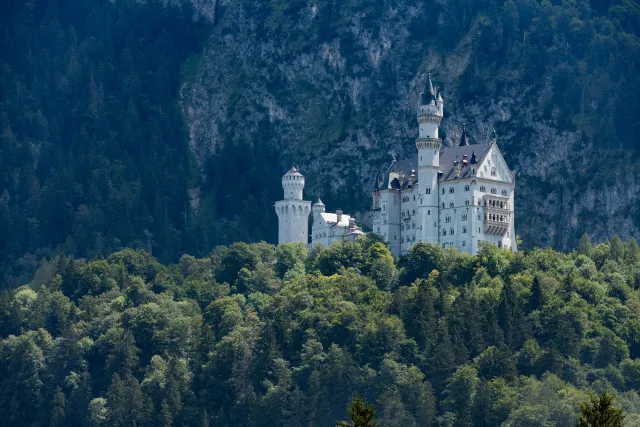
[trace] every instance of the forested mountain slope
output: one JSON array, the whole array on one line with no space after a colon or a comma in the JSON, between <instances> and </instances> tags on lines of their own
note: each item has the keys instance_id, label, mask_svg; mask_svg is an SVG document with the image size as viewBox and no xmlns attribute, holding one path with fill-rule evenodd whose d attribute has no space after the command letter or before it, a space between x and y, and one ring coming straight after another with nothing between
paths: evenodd
<instances>
[{"instance_id":1,"label":"forested mountain slope","mask_svg":"<svg viewBox=\"0 0 640 427\"><path fill-rule=\"evenodd\" d=\"M623 236L637 235L638 155L640 74L640 9L634 0L553 1L523 0L432 1L326 0L249 0L139 1L0 0L0 249L0 275L4 286L27 282L41 259L63 252L80 257L106 255L124 247L144 248L165 263L174 262L185 252L204 257L216 244L277 239L273 202L281 197L280 176L294 162L307 174L307 196L321 195L330 208L355 212L366 225L370 191L375 171L388 166L391 151L400 157L414 151L415 105L429 67L445 96L445 141L455 141L465 120L473 141L485 141L494 125L509 164L517 171L516 225L525 246L572 247L585 229L599 242L615 232Z\"/></svg>"},{"instance_id":2,"label":"forested mountain slope","mask_svg":"<svg viewBox=\"0 0 640 427\"><path fill-rule=\"evenodd\" d=\"M5 426L334 426L336 419L345 419L346 405L356 392L375 405L380 426L446 426L573 427L580 404L594 391L612 390L627 415L627 426L638 425L640 408L640 251L635 241L625 244L618 239L593 247L585 240L578 251L567 255L549 249L512 253L487 245L477 257L418 243L397 266L383 244L365 237L357 241L308 251L301 245L236 244L216 248L210 257L199 259L185 254L176 265L163 266L145 252L126 249L94 262L64 257L40 268L32 284L0 293L0 419Z\"/></svg>"}]
</instances>

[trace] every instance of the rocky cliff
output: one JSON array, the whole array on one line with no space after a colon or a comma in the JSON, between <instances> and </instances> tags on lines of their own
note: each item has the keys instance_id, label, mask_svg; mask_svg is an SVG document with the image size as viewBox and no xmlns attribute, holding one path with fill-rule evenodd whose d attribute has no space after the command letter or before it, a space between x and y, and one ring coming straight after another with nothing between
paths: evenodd
<instances>
[{"instance_id":1,"label":"rocky cliff","mask_svg":"<svg viewBox=\"0 0 640 427\"><path fill-rule=\"evenodd\" d=\"M616 233L624 237L638 235L636 198L640 189L634 151L596 142L599 109L608 97L594 99L589 95L594 83L582 83L582 99L556 96L566 86L552 57L530 69L522 51L531 50L530 43L535 44L536 31L548 5L536 6L528 28L509 29L509 1L500 7L493 2L474 8L464 2L357 1L211 1L194 0L200 16L212 21L212 32L205 50L186 67L181 95L190 137L190 144L201 164L232 146L255 152L256 140L278 153L279 165L261 179L270 186L269 199L277 200L279 173L295 162L307 176L306 197L321 196L330 209L341 208L358 212L365 224L374 175L390 163L391 152L400 157L413 152L416 133L415 108L429 68L444 94L445 114L442 129L446 143L456 142L465 121L474 141L486 140L495 126L505 158L517 173L516 228L526 247L540 246L571 247L585 230L596 240L604 240ZM555 34L550 40L538 42L546 51L567 53L571 33L564 39ZM584 82L595 79L596 68L585 71ZM562 33L561 22L552 16L554 31ZM193 189L193 206L198 206L199 189ZM524 20L520 2L517 21ZM502 48L505 59L495 60ZM592 101L585 101L585 88ZM204 184L209 177L203 170Z\"/></svg>"}]
</instances>

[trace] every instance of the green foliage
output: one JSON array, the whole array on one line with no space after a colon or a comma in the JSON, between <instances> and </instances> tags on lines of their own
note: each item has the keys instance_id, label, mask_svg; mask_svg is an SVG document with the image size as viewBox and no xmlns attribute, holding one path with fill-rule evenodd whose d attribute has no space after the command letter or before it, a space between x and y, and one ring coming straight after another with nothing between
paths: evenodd
<instances>
[{"instance_id":1,"label":"green foliage","mask_svg":"<svg viewBox=\"0 0 640 427\"><path fill-rule=\"evenodd\" d=\"M374 418L375 414L375 410L372 405L366 405L366 402L357 395L350 403L348 407L348 412L351 419L352 423L341 421L336 424L337 427L374 427L376 423Z\"/></svg>"},{"instance_id":2,"label":"green foliage","mask_svg":"<svg viewBox=\"0 0 640 427\"><path fill-rule=\"evenodd\" d=\"M610 389L628 413L640 409L640 370L639 263L627 261L632 243L623 243L624 253L615 260L607 258L597 267L598 252L562 254L547 249L516 253L486 247L477 257L420 244L396 265L386 248L373 239L362 238L354 242L306 251L301 245L236 244L215 249L207 259L184 255L177 264L165 266L142 251L122 250L104 259L88 261L65 257L51 266L47 281L38 276L28 285L0 293L0 418L15 426L43 424L100 426L123 425L318 426L329 427L353 414L351 426L374 418L364 403L349 413L344 406L355 394L375 404L377 426L573 426L577 422L580 405L592 393ZM607 243L601 253L611 253Z\"/></svg>"},{"instance_id":3,"label":"green foliage","mask_svg":"<svg viewBox=\"0 0 640 427\"><path fill-rule=\"evenodd\" d=\"M581 404L581 412L576 427L622 427L624 417L622 411L613 406L613 396L606 391L599 396L592 396L588 402Z\"/></svg>"}]
</instances>

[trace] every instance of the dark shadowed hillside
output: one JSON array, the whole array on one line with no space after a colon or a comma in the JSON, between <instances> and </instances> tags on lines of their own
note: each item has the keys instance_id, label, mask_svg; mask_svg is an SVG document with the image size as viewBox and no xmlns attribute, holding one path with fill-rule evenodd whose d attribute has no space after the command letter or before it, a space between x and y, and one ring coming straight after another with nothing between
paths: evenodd
<instances>
[{"instance_id":1,"label":"dark shadowed hillside","mask_svg":"<svg viewBox=\"0 0 640 427\"><path fill-rule=\"evenodd\" d=\"M308 197L320 195L329 207L356 213L366 225L374 172L389 165L391 151L401 157L413 151L416 130L414 109L429 67L445 96L443 130L447 142L456 141L465 121L473 142L485 141L494 126L510 166L517 170L516 226L525 246L573 247L585 230L598 242L617 234L635 236L640 222L638 160L640 69L640 9L634 0L553 1L523 0L388 1L214 0L164 2L36 0L23 1L0 0L0 253L0 269L7 285L26 280L42 259L60 252L92 257L126 247L145 248L164 261L176 261L184 251L205 256L215 245L243 241L275 240L277 227L272 203L281 197L280 174L294 162L306 173Z\"/></svg>"}]
</instances>

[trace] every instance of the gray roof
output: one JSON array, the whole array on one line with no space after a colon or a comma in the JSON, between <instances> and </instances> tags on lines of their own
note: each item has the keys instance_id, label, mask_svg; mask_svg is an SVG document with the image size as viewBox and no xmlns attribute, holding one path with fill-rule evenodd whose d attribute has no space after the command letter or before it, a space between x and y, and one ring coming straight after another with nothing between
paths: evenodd
<instances>
[{"instance_id":1,"label":"gray roof","mask_svg":"<svg viewBox=\"0 0 640 427\"><path fill-rule=\"evenodd\" d=\"M440 150L439 166L440 165L439 181L445 181L458 179L455 162L467 161L466 165L461 168L459 179L469 177L471 173L471 169L478 166L472 166L471 160L474 154L478 164L483 159L493 142L486 143L460 146L444 147ZM389 168L389 172L385 175L383 183L380 187L382 189L403 189L409 187L408 180L412 169L417 167L418 163L418 154L416 153L413 157L397 161ZM390 180L389 173L393 170L403 170L405 175L404 186L396 179ZM416 178L414 185L418 182Z\"/></svg>"},{"instance_id":2,"label":"gray roof","mask_svg":"<svg viewBox=\"0 0 640 427\"><path fill-rule=\"evenodd\" d=\"M298 176L302 176L302 174L294 167L292 167L285 175L285 176L292 175Z\"/></svg>"}]
</instances>

